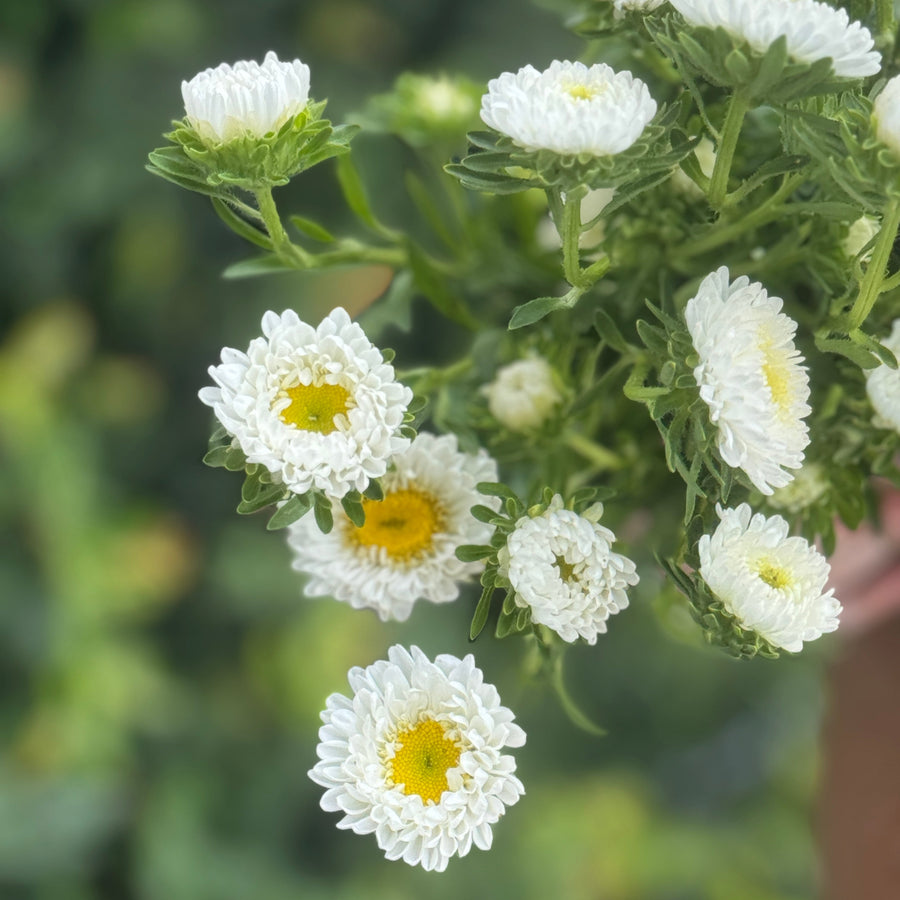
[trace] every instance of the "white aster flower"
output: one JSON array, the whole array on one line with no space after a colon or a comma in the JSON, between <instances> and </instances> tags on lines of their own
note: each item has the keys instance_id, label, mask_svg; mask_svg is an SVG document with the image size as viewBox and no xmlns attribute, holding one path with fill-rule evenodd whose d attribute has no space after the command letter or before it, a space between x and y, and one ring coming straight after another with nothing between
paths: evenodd
<instances>
[{"instance_id":1,"label":"white aster flower","mask_svg":"<svg viewBox=\"0 0 900 900\"><path fill-rule=\"evenodd\" d=\"M890 79L874 101L872 115L878 140L890 148L896 155L900 156L900 76L895 76Z\"/></svg>"},{"instance_id":2,"label":"white aster flower","mask_svg":"<svg viewBox=\"0 0 900 900\"><path fill-rule=\"evenodd\" d=\"M597 522L604 508L598 503L581 515L564 508L561 496L557 494L543 513L534 517L525 516L518 520L499 556L500 571L509 581L513 589L517 606L531 609L532 621L552 629L565 641L572 642L580 637L594 645L599 634L607 632L607 618L628 606L626 588L638 583L635 565L630 559L612 551L615 535Z\"/></svg>"},{"instance_id":3,"label":"white aster flower","mask_svg":"<svg viewBox=\"0 0 900 900\"><path fill-rule=\"evenodd\" d=\"M490 412L502 424L514 432L525 432L539 428L550 416L563 397L557 385L553 370L544 358L536 356L530 356L502 367L498 370L494 380L480 389L487 398Z\"/></svg>"},{"instance_id":4,"label":"white aster flower","mask_svg":"<svg viewBox=\"0 0 900 900\"><path fill-rule=\"evenodd\" d=\"M516 73L505 72L488 83L488 91L482 98L481 117L488 126L510 137L518 145L529 151L545 149L564 155L606 156L624 151L636 141L656 113L657 106L644 83L627 71L617 73L607 65L600 63L588 67L579 62L555 61L541 73L528 64Z\"/></svg>"},{"instance_id":5,"label":"white aster flower","mask_svg":"<svg viewBox=\"0 0 900 900\"><path fill-rule=\"evenodd\" d=\"M406 621L419 597L437 604L456 600L460 583L480 574L484 563L463 563L455 557L455 549L462 544L486 544L490 539L494 528L473 518L469 508L480 503L499 509L499 499L483 497L476 489L477 482L498 480L496 463L482 449L477 455L459 452L455 435L436 436L420 433L408 449L392 458L392 469L380 480L385 499L377 501L364 498L365 524L356 527L336 502L333 507L335 526L329 534L320 533L312 511L289 527L288 542L294 553L293 568L309 576L304 592L308 596L331 596L356 608L373 608L382 620Z\"/></svg>"},{"instance_id":6,"label":"white aster flower","mask_svg":"<svg viewBox=\"0 0 900 900\"><path fill-rule=\"evenodd\" d=\"M792 652L799 652L805 642L837 629L842 608L831 589L824 591L830 568L824 557L802 537L788 537L788 523L780 516L753 515L749 505L742 504L735 509L717 508L721 521L712 536L705 535L699 540L700 574L714 595L745 629L756 632L773 645Z\"/></svg>"},{"instance_id":7,"label":"white aster flower","mask_svg":"<svg viewBox=\"0 0 900 900\"><path fill-rule=\"evenodd\" d=\"M277 482L300 494L315 488L336 499L355 489L363 492L370 480L384 475L389 458L405 449L410 442L399 434L412 391L394 380L394 370L342 308L335 309L315 328L301 321L294 311L266 312L262 320L263 337L253 339L246 353L228 347L222 350L222 364L208 369L218 387L204 387L199 394L247 457L247 462L265 465Z\"/></svg>"},{"instance_id":8,"label":"white aster flower","mask_svg":"<svg viewBox=\"0 0 900 900\"><path fill-rule=\"evenodd\" d=\"M808 462L797 471L793 480L788 484L774 491L768 502L774 507L792 513L798 513L814 504L831 488L823 468L820 464L813 462Z\"/></svg>"},{"instance_id":9,"label":"white aster flower","mask_svg":"<svg viewBox=\"0 0 900 900\"><path fill-rule=\"evenodd\" d=\"M248 134L258 138L277 130L289 119L297 115L308 105L310 74L308 66L296 59L291 62L280 62L274 51L269 51L262 64L252 61L240 61L232 65L224 63L215 68L206 69L182 84L182 94L188 119L193 127L206 142L221 143Z\"/></svg>"},{"instance_id":10,"label":"white aster flower","mask_svg":"<svg viewBox=\"0 0 900 900\"><path fill-rule=\"evenodd\" d=\"M866 371L866 390L876 414L873 419L876 426L900 432L900 369L892 369L884 363ZM894 320L890 336L881 342L892 352L900 360L900 318Z\"/></svg>"},{"instance_id":11,"label":"white aster flower","mask_svg":"<svg viewBox=\"0 0 900 900\"><path fill-rule=\"evenodd\" d=\"M808 375L793 341L797 324L781 311L782 299L768 295L762 285L743 276L729 284L729 270L723 266L705 278L685 308L685 320L700 361L694 372L701 396L709 408L710 421L717 425L719 454L728 465L742 469L757 489L767 495L793 478L783 467L800 468L809 439L804 417L810 413Z\"/></svg>"},{"instance_id":12,"label":"white aster flower","mask_svg":"<svg viewBox=\"0 0 900 900\"><path fill-rule=\"evenodd\" d=\"M669 0L690 24L714 29L718 27L747 42L756 52L763 54L781 36L785 36L788 56L795 61L811 63L824 58L831 58L833 71L838 76L856 78L875 74L880 70L881 56L874 48L874 39L868 30L858 22L851 22L846 11L815 0Z\"/></svg>"},{"instance_id":13,"label":"white aster flower","mask_svg":"<svg viewBox=\"0 0 900 900\"><path fill-rule=\"evenodd\" d=\"M880 232L880 221L868 215L863 215L851 224L842 243L842 248L846 256L853 258L860 254L865 246ZM868 262L871 258L873 248L870 247L861 261Z\"/></svg>"},{"instance_id":14,"label":"white aster flower","mask_svg":"<svg viewBox=\"0 0 900 900\"><path fill-rule=\"evenodd\" d=\"M451 857L467 855L472 845L488 850L492 842L492 826L525 791L515 773L515 761L502 748L523 746L526 737L510 710L502 705L495 686L486 683L471 654L461 659L441 654L432 662L416 647L406 649L397 645L388 650L388 660L351 669L348 678L354 696L332 693L322 714L323 726L319 731L318 762L308 775L326 790L320 802L325 811L344 813L337 826L361 834L373 833L388 860L400 859L428 870L444 871Z\"/></svg>"}]
</instances>

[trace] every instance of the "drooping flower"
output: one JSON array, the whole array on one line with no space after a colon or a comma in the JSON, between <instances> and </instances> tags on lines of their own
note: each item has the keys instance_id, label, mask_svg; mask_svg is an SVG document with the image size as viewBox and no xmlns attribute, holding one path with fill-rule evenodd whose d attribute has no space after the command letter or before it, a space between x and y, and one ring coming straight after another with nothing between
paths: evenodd
<instances>
[{"instance_id":1,"label":"drooping flower","mask_svg":"<svg viewBox=\"0 0 900 900\"><path fill-rule=\"evenodd\" d=\"M500 368L493 381L483 387L482 392L486 395L490 412L500 422L512 431L525 432L539 428L550 416L555 408L563 399L555 380L553 370L544 358L537 356L529 356Z\"/></svg>"},{"instance_id":2,"label":"drooping flower","mask_svg":"<svg viewBox=\"0 0 900 900\"><path fill-rule=\"evenodd\" d=\"M762 285L743 276L729 284L729 270L723 266L702 281L695 296L685 306L685 320L700 362L693 372L702 397L709 409L710 420L718 427L717 444L720 455L727 464L743 470L757 489L768 495L794 477L783 468L800 468L809 439L804 417L810 413L808 375L793 340L798 325L781 311L782 299L768 295Z\"/></svg>"},{"instance_id":3,"label":"drooping flower","mask_svg":"<svg viewBox=\"0 0 900 900\"><path fill-rule=\"evenodd\" d=\"M541 73L528 64L516 73L505 72L488 83L488 91L482 99L481 117L488 126L508 136L519 146L531 151L546 149L562 155L606 156L622 152L635 142L656 113L657 106L644 83L627 71L617 72L602 62L588 67L579 62L555 61Z\"/></svg>"},{"instance_id":4,"label":"drooping flower","mask_svg":"<svg viewBox=\"0 0 900 900\"><path fill-rule=\"evenodd\" d=\"M222 364L208 369L217 386L203 388L199 394L244 453L248 462L265 465L275 480L299 495L315 488L338 500L351 490L364 491L370 480L384 475L390 457L404 450L410 441L399 433L413 392L394 380L394 370L342 308L336 308L314 329L289 309L280 315L270 311L262 317L263 337L254 338L246 353L226 347L222 352Z\"/></svg>"},{"instance_id":5,"label":"drooping flower","mask_svg":"<svg viewBox=\"0 0 900 900\"><path fill-rule=\"evenodd\" d=\"M536 516L525 516L518 520L499 556L501 574L508 578L514 592L516 605L531 610L532 621L548 627L569 643L581 638L594 645L599 635L607 631L607 618L628 606L627 588L638 583L635 565L630 559L611 550L616 536L608 529L598 524L603 504L596 504L581 515L564 508L561 496L556 494L544 512Z\"/></svg>"},{"instance_id":6,"label":"drooping flower","mask_svg":"<svg viewBox=\"0 0 900 900\"><path fill-rule=\"evenodd\" d=\"M397 644L388 651L388 659L348 672L353 697L335 693L328 698L319 735L318 762L308 775L326 790L320 802L325 811L344 813L337 826L361 834L372 833L388 859L400 859L428 870L443 871L452 857L467 855L473 843L480 849L491 848L492 826L525 791L515 773L515 760L502 749L523 746L526 734L513 722L514 714L501 704L496 687L486 683L471 654L461 659L441 654L432 662L415 646L408 651Z\"/></svg>"},{"instance_id":7,"label":"drooping flower","mask_svg":"<svg viewBox=\"0 0 900 900\"><path fill-rule=\"evenodd\" d=\"M669 0L672 4L691 25L712 28L719 27L745 41L761 55L781 36L785 36L788 56L795 61L811 63L824 58L831 58L834 73L839 76L854 78L872 75L880 70L881 56L874 48L874 39L868 30L858 22L851 22L846 11L815 0Z\"/></svg>"},{"instance_id":8,"label":"drooping flower","mask_svg":"<svg viewBox=\"0 0 900 900\"><path fill-rule=\"evenodd\" d=\"M893 369L884 363L866 371L866 390L876 414L873 420L877 426L900 432L900 369ZM900 318L894 320L891 333L882 343L900 359Z\"/></svg>"},{"instance_id":9,"label":"drooping flower","mask_svg":"<svg viewBox=\"0 0 900 900\"><path fill-rule=\"evenodd\" d=\"M204 141L219 144L247 134L258 138L277 130L289 119L298 114L308 105L310 78L309 67L297 59L290 62L279 61L275 52L269 50L262 64L252 61L240 61L232 65L224 63L215 68L208 68L182 84L182 94L189 122Z\"/></svg>"},{"instance_id":10,"label":"drooping flower","mask_svg":"<svg viewBox=\"0 0 900 900\"><path fill-rule=\"evenodd\" d=\"M331 596L356 608L373 608L382 620L406 621L417 598L441 604L457 599L460 583L478 575L484 564L460 562L454 552L461 544L483 544L490 540L492 527L473 518L469 509L479 503L499 507L497 498L484 498L476 489L477 482L498 480L496 463L482 450L475 454L459 452L455 435L436 436L419 433L408 449L392 458L392 467L381 481L384 500L363 499L365 522L361 528L354 525L336 502L333 507L335 526L329 534L321 533L311 512L290 527L288 541L294 553L293 568L309 576L304 591L307 596Z\"/></svg>"},{"instance_id":11,"label":"drooping flower","mask_svg":"<svg viewBox=\"0 0 900 900\"><path fill-rule=\"evenodd\" d=\"M799 652L805 643L837 629L842 608L831 589L824 590L831 569L824 557L802 537L788 537L788 523L780 516L753 515L748 503L733 509L717 508L721 521L712 535L705 535L699 540L700 574L712 592L743 629L758 633L772 645L793 652Z\"/></svg>"},{"instance_id":12,"label":"drooping flower","mask_svg":"<svg viewBox=\"0 0 900 900\"><path fill-rule=\"evenodd\" d=\"M875 125L875 131L877 139L891 149L896 156L900 156L900 76L893 76L874 100L872 117Z\"/></svg>"}]
</instances>

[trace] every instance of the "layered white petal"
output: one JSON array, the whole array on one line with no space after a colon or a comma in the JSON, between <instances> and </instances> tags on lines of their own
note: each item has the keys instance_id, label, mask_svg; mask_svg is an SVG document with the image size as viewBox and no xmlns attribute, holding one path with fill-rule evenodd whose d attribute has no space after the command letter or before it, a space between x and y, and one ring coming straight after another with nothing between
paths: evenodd
<instances>
[{"instance_id":1,"label":"layered white petal","mask_svg":"<svg viewBox=\"0 0 900 900\"><path fill-rule=\"evenodd\" d=\"M809 439L804 417L810 413L808 375L793 341L798 325L781 311L782 299L768 295L763 286L743 276L730 283L728 268L722 267L705 278L685 307L685 320L700 361L694 372L701 396L709 408L710 419L718 428L718 450L726 464L743 470L757 489L767 495L793 478L784 468L800 468Z\"/></svg>"},{"instance_id":2,"label":"layered white petal","mask_svg":"<svg viewBox=\"0 0 900 900\"><path fill-rule=\"evenodd\" d=\"M582 155L604 156L623 152L635 142L656 113L657 106L643 82L626 71L618 73L602 62L588 67L579 62L554 61L543 73L528 65L513 73L507 72L488 82L488 91L482 98L481 118L490 127L510 137L518 145L528 150L547 149L563 155Z\"/></svg>"},{"instance_id":3,"label":"layered white petal","mask_svg":"<svg viewBox=\"0 0 900 900\"><path fill-rule=\"evenodd\" d=\"M900 156L900 76L894 76L887 83L874 101L873 110L873 117L877 138Z\"/></svg>"},{"instance_id":4,"label":"layered white petal","mask_svg":"<svg viewBox=\"0 0 900 900\"><path fill-rule=\"evenodd\" d=\"M408 447L410 441L400 434L404 414L413 394L410 389L394 380L394 371L344 309L336 308L315 328L299 319L295 311L267 312L262 319L263 336L252 340L246 353L230 348L222 349L222 364L208 369L217 386L203 388L199 394L247 457L248 462L262 464L272 473L275 483L284 483L296 494L315 488L338 500L351 490L364 491L371 479L383 476L390 458ZM291 402L286 392L293 387L330 385L346 392L346 412L335 416L328 432L308 430L286 421L284 415Z\"/></svg>"},{"instance_id":5,"label":"layered white petal","mask_svg":"<svg viewBox=\"0 0 900 900\"><path fill-rule=\"evenodd\" d=\"M308 596L331 596L356 608L373 608L382 620L406 621L417 598L440 604L457 599L460 583L474 578L483 570L483 562L465 563L456 558L455 549L462 544L483 544L490 540L494 528L473 518L470 508L478 503L499 508L499 499L483 497L475 488L480 481L497 481L497 464L481 449L476 455L459 452L455 435L436 436L420 433L408 449L392 458L392 467L380 482L387 502L399 492L414 492L433 507L434 518L419 522L395 521L385 539L362 544L358 538L360 531L347 517L338 503L334 503L334 529L328 534L321 533L311 512L289 527L288 541L293 553L293 568L309 576L303 592ZM401 529L410 530L427 528L433 524L436 528L414 553L397 552L395 535ZM363 529L372 528L372 515Z\"/></svg>"},{"instance_id":6,"label":"layered white petal","mask_svg":"<svg viewBox=\"0 0 900 900\"><path fill-rule=\"evenodd\" d=\"M388 859L400 859L428 870L443 871L453 856L466 856L473 844L483 850L491 847L492 826L525 791L515 773L515 760L502 749L523 746L526 737L510 710L502 705L494 685L486 684L471 654L462 659L441 654L432 662L416 647L407 650L397 644L388 651L388 658L364 668L353 668L348 675L353 697L332 693L322 714L323 725L319 732L318 762L309 773L311 779L326 789L320 804L324 810L344 813L337 826L362 834L372 833ZM421 722L436 722L458 749L458 763L446 771L447 787L437 800L424 798L393 781L393 766L398 754L398 736Z\"/></svg>"},{"instance_id":7,"label":"layered white petal","mask_svg":"<svg viewBox=\"0 0 900 900\"><path fill-rule=\"evenodd\" d=\"M900 433L900 369L892 369L884 363L866 371L866 390L875 412L874 423L880 427L894 430ZM890 336L881 342L900 359L900 318L894 320Z\"/></svg>"},{"instance_id":8,"label":"layered white petal","mask_svg":"<svg viewBox=\"0 0 900 900\"><path fill-rule=\"evenodd\" d=\"M712 28L720 27L747 42L756 52L763 53L782 35L786 38L788 55L795 61L811 63L824 58L831 58L835 75L846 77L861 77L876 74L881 68L881 55L873 49L874 40L870 32L858 22L851 22L846 11L815 0L669 0L690 24Z\"/></svg>"},{"instance_id":9,"label":"layered white petal","mask_svg":"<svg viewBox=\"0 0 900 900\"><path fill-rule=\"evenodd\" d=\"M550 416L562 399L562 394L557 386L553 370L544 358L536 356L530 356L499 368L493 381L483 387L482 392L486 395L491 414L510 430L521 432L533 430L540 427Z\"/></svg>"},{"instance_id":10,"label":"layered white petal","mask_svg":"<svg viewBox=\"0 0 900 900\"><path fill-rule=\"evenodd\" d=\"M788 537L788 523L780 516L753 515L749 505L743 503L735 509L718 509L720 523L712 535L705 535L699 540L700 574L713 593L744 628L758 633L773 645L792 652L799 652L805 643L837 629L842 608L831 589L824 590L831 569L824 557L802 537Z\"/></svg>"},{"instance_id":11,"label":"layered white petal","mask_svg":"<svg viewBox=\"0 0 900 900\"><path fill-rule=\"evenodd\" d=\"M594 645L599 635L606 632L608 618L628 606L627 588L638 583L635 564L629 559L611 550L616 535L596 522L603 510L599 503L591 508L589 517L564 509L561 495L555 495L547 509L539 516L519 518L500 555L500 572L510 580L518 607L530 608L532 620L553 630L569 643L581 638Z\"/></svg>"},{"instance_id":12,"label":"layered white petal","mask_svg":"<svg viewBox=\"0 0 900 900\"><path fill-rule=\"evenodd\" d=\"M188 120L204 140L220 143L245 135L261 137L280 128L287 120L300 113L308 104L310 79L309 67L297 59L290 62L279 61L274 51L268 51L262 64L252 61L240 61L232 65L224 64L200 72L189 81L182 82L182 93Z\"/></svg>"}]
</instances>

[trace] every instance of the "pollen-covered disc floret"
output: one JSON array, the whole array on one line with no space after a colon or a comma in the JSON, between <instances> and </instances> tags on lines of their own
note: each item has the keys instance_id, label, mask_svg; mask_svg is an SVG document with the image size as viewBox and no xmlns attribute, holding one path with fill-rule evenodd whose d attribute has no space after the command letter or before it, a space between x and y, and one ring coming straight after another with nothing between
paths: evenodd
<instances>
[{"instance_id":1,"label":"pollen-covered disc floret","mask_svg":"<svg viewBox=\"0 0 900 900\"><path fill-rule=\"evenodd\" d=\"M268 51L262 64L252 61L240 61L232 65L224 63L215 68L206 69L182 84L182 94L189 122L205 142L221 143L246 135L261 137L277 130L289 119L298 114L308 105L310 78L309 67L297 59L290 62L279 61L274 51Z\"/></svg>"},{"instance_id":2,"label":"pollen-covered disc floret","mask_svg":"<svg viewBox=\"0 0 900 900\"><path fill-rule=\"evenodd\" d=\"M842 608L830 589L824 590L831 569L824 557L802 537L788 537L788 523L780 516L753 515L749 505L743 503L735 509L717 509L721 521L712 536L705 535L699 540L700 574L714 595L745 630L756 632L773 645L792 652L799 652L805 643L837 629Z\"/></svg>"},{"instance_id":3,"label":"pollen-covered disc floret","mask_svg":"<svg viewBox=\"0 0 900 900\"><path fill-rule=\"evenodd\" d=\"M515 760L502 749L524 745L525 735L509 709L501 705L495 686L486 683L471 654L462 659L441 654L432 662L415 646L409 650L397 645L388 650L388 660L351 670L347 676L354 695L331 694L322 715L323 725L319 732L318 762L308 775L326 790L320 802L325 811L344 813L337 826L361 834L373 833L388 859L400 859L428 870L443 871L453 856L465 856L473 845L486 850L492 845L492 826L525 791L515 773Z\"/></svg>"},{"instance_id":4,"label":"pollen-covered disc floret","mask_svg":"<svg viewBox=\"0 0 900 900\"><path fill-rule=\"evenodd\" d=\"M873 420L877 426L900 432L900 369L893 369L884 363L866 372L866 390L876 414ZM890 336L881 342L900 359L900 318L894 320Z\"/></svg>"},{"instance_id":5,"label":"pollen-covered disc floret","mask_svg":"<svg viewBox=\"0 0 900 900\"><path fill-rule=\"evenodd\" d=\"M454 552L461 545L488 543L494 528L473 518L469 510L477 503L500 507L497 498L485 499L476 489L477 482L498 480L496 463L482 449L476 454L459 452L455 435L437 436L421 433L414 440L409 448L392 459L392 467L381 481L383 500L363 499L365 522L361 527L354 526L338 504L334 504L334 529L328 534L321 533L311 512L290 527L288 539L294 555L293 568L309 576L304 591L307 596L331 596L356 608L373 608L383 620L406 621L417 598L440 604L457 599L460 583L478 575L484 564L459 561Z\"/></svg>"},{"instance_id":6,"label":"pollen-covered disc floret","mask_svg":"<svg viewBox=\"0 0 900 900\"><path fill-rule=\"evenodd\" d=\"M727 464L743 470L757 489L768 495L794 477L783 468L800 468L809 439L804 417L810 413L808 375L793 340L798 325L781 311L782 299L768 295L763 286L743 276L730 283L728 268L722 267L702 280L696 295L688 301L685 310L686 323L700 361L693 371L701 396L709 408L710 420L718 427L717 444L720 455Z\"/></svg>"},{"instance_id":7,"label":"pollen-covered disc floret","mask_svg":"<svg viewBox=\"0 0 900 900\"><path fill-rule=\"evenodd\" d=\"M409 440L399 434L412 391L394 380L394 370L342 308L336 308L315 329L289 310L280 315L268 311L262 318L263 337L254 338L246 353L226 347L222 352L222 364L208 369L217 386L202 388L200 395L251 463L265 465L276 483L283 483L296 494L315 488L336 499L353 490L364 491L371 479L384 475L390 457L407 448Z\"/></svg>"},{"instance_id":8,"label":"pollen-covered disc floret","mask_svg":"<svg viewBox=\"0 0 900 900\"><path fill-rule=\"evenodd\" d=\"M811 63L824 58L831 58L834 74L853 78L873 75L880 70L881 56L874 48L874 39L868 30L858 22L850 22L846 11L815 0L669 0L690 24L711 28L719 27L745 41L761 55L781 36L785 36L788 56L795 61Z\"/></svg>"},{"instance_id":9,"label":"pollen-covered disc floret","mask_svg":"<svg viewBox=\"0 0 900 900\"><path fill-rule=\"evenodd\" d=\"M518 145L529 151L548 150L567 156L605 156L623 152L635 142L656 113L657 106L644 83L627 71L617 72L602 62L589 67L579 62L555 61L541 73L529 64L515 73L506 72L488 83L488 91L482 99L481 117L488 126L508 136Z\"/></svg>"},{"instance_id":10,"label":"pollen-covered disc floret","mask_svg":"<svg viewBox=\"0 0 900 900\"><path fill-rule=\"evenodd\" d=\"M875 127L876 138L893 151L894 155L900 157L900 76L894 76L887 83L874 101L872 117Z\"/></svg>"},{"instance_id":11,"label":"pollen-covered disc floret","mask_svg":"<svg viewBox=\"0 0 900 900\"><path fill-rule=\"evenodd\" d=\"M525 516L518 520L499 556L500 572L510 581L518 607L530 608L533 623L547 626L570 643L581 637L591 644L596 643L598 635L607 632L607 618L628 606L627 588L638 583L635 564L629 559L611 550L616 535L598 523L602 510L602 504L596 504L581 515L564 508L561 496L556 494L545 511L536 516Z\"/></svg>"},{"instance_id":12,"label":"pollen-covered disc floret","mask_svg":"<svg viewBox=\"0 0 900 900\"><path fill-rule=\"evenodd\" d=\"M551 367L543 357L530 356L504 366L498 370L494 380L481 389L487 398L491 414L501 423L512 431L523 432L539 428L550 417L563 398Z\"/></svg>"}]
</instances>

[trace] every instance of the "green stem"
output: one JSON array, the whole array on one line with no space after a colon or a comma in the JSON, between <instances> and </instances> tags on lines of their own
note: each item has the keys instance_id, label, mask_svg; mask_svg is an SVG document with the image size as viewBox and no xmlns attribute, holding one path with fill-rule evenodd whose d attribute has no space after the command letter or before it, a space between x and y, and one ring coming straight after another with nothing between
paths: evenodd
<instances>
[{"instance_id":1,"label":"green stem","mask_svg":"<svg viewBox=\"0 0 900 900\"><path fill-rule=\"evenodd\" d=\"M564 274L567 281L574 287L582 287L582 273L580 263L580 249L579 244L581 233L581 201L585 191L581 188L567 192L564 203L560 236L562 241Z\"/></svg>"},{"instance_id":2,"label":"green stem","mask_svg":"<svg viewBox=\"0 0 900 900\"><path fill-rule=\"evenodd\" d=\"M621 457L604 447L596 443L582 434L574 431L566 431L563 435L563 442L567 446L592 463L597 469L602 470L620 469L625 464Z\"/></svg>"},{"instance_id":3,"label":"green stem","mask_svg":"<svg viewBox=\"0 0 900 900\"><path fill-rule=\"evenodd\" d=\"M755 209L747 214L723 227L715 227L697 240L681 246L678 250L678 258L683 259L694 257L726 243L730 243L742 234L779 217L785 200L792 194L804 179L801 174L786 176L779 189Z\"/></svg>"},{"instance_id":4,"label":"green stem","mask_svg":"<svg viewBox=\"0 0 900 900\"><path fill-rule=\"evenodd\" d=\"M710 205L718 211L725 205L728 183L735 151L745 115L750 107L750 98L739 89L732 94L717 150L716 160L710 182L708 198Z\"/></svg>"},{"instance_id":5,"label":"green stem","mask_svg":"<svg viewBox=\"0 0 900 900\"><path fill-rule=\"evenodd\" d=\"M859 328L868 316L883 288L885 272L900 224L900 200L892 196L885 210L879 234L873 249L871 260L868 265L856 300L849 314L849 329Z\"/></svg>"},{"instance_id":6,"label":"green stem","mask_svg":"<svg viewBox=\"0 0 900 900\"><path fill-rule=\"evenodd\" d=\"M877 28L880 35L888 39L893 44L895 27L894 6L893 0L876 0L876 16Z\"/></svg>"},{"instance_id":7,"label":"green stem","mask_svg":"<svg viewBox=\"0 0 900 900\"><path fill-rule=\"evenodd\" d=\"M312 261L312 256L298 246L292 243L283 226L272 195L271 187L266 186L254 192L262 219L273 243L274 251L278 257L301 268L308 268Z\"/></svg>"}]
</instances>

